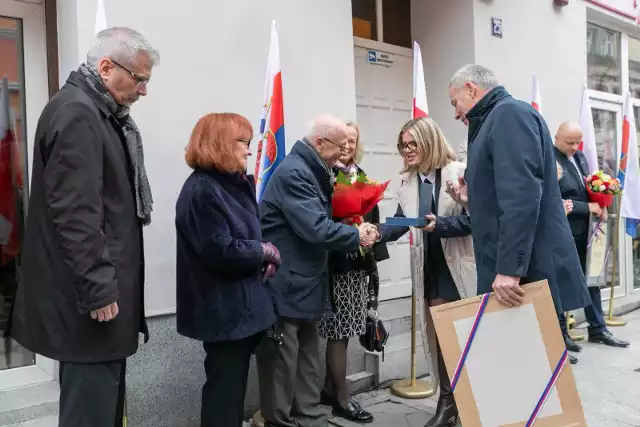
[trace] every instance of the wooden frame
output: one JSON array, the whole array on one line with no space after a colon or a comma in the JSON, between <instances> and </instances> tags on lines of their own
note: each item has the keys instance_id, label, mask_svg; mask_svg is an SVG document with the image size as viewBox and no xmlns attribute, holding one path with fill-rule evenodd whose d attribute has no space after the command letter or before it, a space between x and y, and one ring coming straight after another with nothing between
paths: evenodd
<instances>
[{"instance_id":1,"label":"wooden frame","mask_svg":"<svg viewBox=\"0 0 640 427\"><path fill-rule=\"evenodd\" d=\"M480 357L487 358L487 370L496 369L495 374L491 370L488 374L497 380L500 373L521 385L520 390L505 390L502 396L495 395L490 398L503 408L514 407L529 408L529 400L533 400L530 404L532 412L544 388L539 391L526 390L525 371L532 371L534 365L540 366L541 362L539 357L529 354L521 348L514 348L513 335L497 339L506 346L502 349L497 348L488 355L485 351L481 354L470 352L466 363L462 370L455 392L456 401L463 425L482 426L480 410L476 401L482 397L474 394L468 368L470 359ZM532 310L539 326L542 340L550 368L550 373L554 371L565 350L549 288L546 280L525 285L526 292L525 303L519 308L508 308L498 303L494 297L490 297L483 317L478 327L477 340L488 339L485 328L484 338L480 331L487 326L487 315L504 311L509 320L515 319L517 310ZM454 372L467 337L458 337L456 322L466 319L473 320L476 316L482 297L476 297L431 308L432 315L445 362L450 378ZM557 399L561 412L547 417L543 411L535 424L536 427L587 427L583 410L569 361L567 361L559 377L555 387ZM512 370L503 371L502 365L510 358L509 351L518 352L517 365L518 373L523 372L522 378L514 378ZM518 422L500 425L495 427L524 427L529 415L523 415L524 419ZM548 379L534 376L537 383L547 383ZM535 399L528 398L523 402L523 394L534 395ZM536 339L528 336L519 336L525 340ZM471 349L479 347L475 339ZM482 392L477 384L475 392Z\"/></svg>"},{"instance_id":2,"label":"wooden frame","mask_svg":"<svg viewBox=\"0 0 640 427\"><path fill-rule=\"evenodd\" d=\"M49 99L59 90L59 68L58 49L57 26L57 7L56 0L44 0L44 12L46 43L47 66L48 72L48 79Z\"/></svg>"}]
</instances>

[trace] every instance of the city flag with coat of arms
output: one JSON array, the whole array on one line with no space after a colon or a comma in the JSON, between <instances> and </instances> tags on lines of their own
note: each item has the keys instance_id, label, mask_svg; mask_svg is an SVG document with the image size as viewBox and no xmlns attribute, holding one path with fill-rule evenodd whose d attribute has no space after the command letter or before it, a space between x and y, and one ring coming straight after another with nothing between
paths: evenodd
<instances>
[{"instance_id":1,"label":"city flag with coat of arms","mask_svg":"<svg viewBox=\"0 0 640 427\"><path fill-rule=\"evenodd\" d=\"M255 171L257 201L260 201L270 178L276 168L286 155L283 96L282 76L279 53L279 42L277 24L273 21L271 29L271 37L266 76L263 112L260 124L260 137L258 144Z\"/></svg>"},{"instance_id":2,"label":"city flag with coat of arms","mask_svg":"<svg viewBox=\"0 0 640 427\"><path fill-rule=\"evenodd\" d=\"M621 155L618 178L621 183L622 193L620 211L620 217L626 219L625 227L627 234L634 238L637 236L637 229L640 222L640 170L638 156L638 148L637 131L631 95L628 91L625 97L624 110Z\"/></svg>"}]
</instances>

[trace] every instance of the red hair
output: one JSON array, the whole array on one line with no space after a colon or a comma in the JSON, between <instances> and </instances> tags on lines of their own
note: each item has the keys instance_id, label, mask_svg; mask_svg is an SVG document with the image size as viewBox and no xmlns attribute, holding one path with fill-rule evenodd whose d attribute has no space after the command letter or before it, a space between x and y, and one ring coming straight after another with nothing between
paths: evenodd
<instances>
[{"instance_id":1,"label":"red hair","mask_svg":"<svg viewBox=\"0 0 640 427\"><path fill-rule=\"evenodd\" d=\"M239 132L248 132L252 138L253 128L249 121L243 116L233 113L210 113L200 118L193 129L186 151L185 158L187 164L194 169L198 168L209 169L214 168L224 172L244 172L234 154Z\"/></svg>"}]
</instances>

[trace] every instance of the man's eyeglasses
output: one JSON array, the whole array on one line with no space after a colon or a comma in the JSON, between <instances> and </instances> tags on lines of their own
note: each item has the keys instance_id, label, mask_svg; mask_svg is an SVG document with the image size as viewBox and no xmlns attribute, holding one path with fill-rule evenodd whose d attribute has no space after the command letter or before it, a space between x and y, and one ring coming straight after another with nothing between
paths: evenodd
<instances>
[{"instance_id":1,"label":"man's eyeglasses","mask_svg":"<svg viewBox=\"0 0 640 427\"><path fill-rule=\"evenodd\" d=\"M324 137L320 137L320 139L324 140L339 148L343 152L348 150L348 145L346 144L340 145L329 139Z\"/></svg>"},{"instance_id":2,"label":"man's eyeglasses","mask_svg":"<svg viewBox=\"0 0 640 427\"><path fill-rule=\"evenodd\" d=\"M112 59L110 59L114 64L130 74L134 79L137 82L135 83L139 86L148 84L150 80L151 79L143 77L134 73L127 68Z\"/></svg>"},{"instance_id":3,"label":"man's eyeglasses","mask_svg":"<svg viewBox=\"0 0 640 427\"><path fill-rule=\"evenodd\" d=\"M408 151L413 151L417 150L417 144L415 141L411 141L407 143L401 142L403 143L398 143L397 148L400 153L404 152L405 150Z\"/></svg>"}]
</instances>

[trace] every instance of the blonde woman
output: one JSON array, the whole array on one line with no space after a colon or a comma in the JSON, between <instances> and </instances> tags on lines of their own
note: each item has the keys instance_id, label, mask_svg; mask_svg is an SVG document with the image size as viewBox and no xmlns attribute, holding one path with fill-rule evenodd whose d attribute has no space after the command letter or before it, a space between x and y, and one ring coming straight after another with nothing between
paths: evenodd
<instances>
[{"instance_id":1,"label":"blonde woman","mask_svg":"<svg viewBox=\"0 0 640 427\"><path fill-rule=\"evenodd\" d=\"M378 279L377 261L389 258L385 243L376 243L371 250L363 255L358 251L353 253L335 252L330 254L329 267L331 282L331 299L333 312L319 321L319 332L321 337L327 339L325 384L322 393L322 403L332 407L334 415L357 423L368 423L373 421L373 415L366 411L354 400L350 398L346 380L347 360L347 348L349 339L365 334L366 316L369 308L377 309ZM359 128L354 122L347 122L348 134L347 143L339 160L332 170L336 175L341 172L350 177L354 178L363 171L358 165L364 154ZM379 223L379 211L377 206L363 219L368 223ZM344 218L332 218L336 221L340 221Z\"/></svg>"},{"instance_id":2,"label":"blonde woman","mask_svg":"<svg viewBox=\"0 0 640 427\"><path fill-rule=\"evenodd\" d=\"M425 252L424 265L425 279L426 319L430 318L430 307L476 295L476 272L469 217L462 206L456 203L445 190L447 180L456 181L464 172L465 166L456 160L456 155L437 124L430 117L410 120L399 133L397 148L404 161L404 166L401 186L397 193L399 205L396 216L423 217L427 218L427 225L423 228ZM432 323L426 325L431 355L437 354L437 359L431 362L439 378L440 392L436 413L425 427L445 427L457 422L458 413L448 376L436 338ZM407 232L409 228L380 225L381 241L394 241Z\"/></svg>"}]
</instances>

